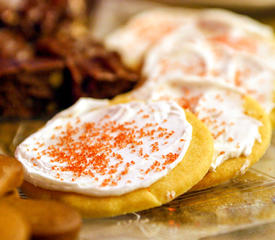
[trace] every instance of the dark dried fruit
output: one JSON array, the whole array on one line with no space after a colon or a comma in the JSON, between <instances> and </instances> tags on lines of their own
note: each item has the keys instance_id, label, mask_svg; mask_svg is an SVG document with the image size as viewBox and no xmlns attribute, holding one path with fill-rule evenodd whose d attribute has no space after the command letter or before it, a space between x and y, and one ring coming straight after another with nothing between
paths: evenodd
<instances>
[{"instance_id":1,"label":"dark dried fruit","mask_svg":"<svg viewBox=\"0 0 275 240\"><path fill-rule=\"evenodd\" d=\"M48 116L70 105L80 97L109 98L130 90L135 86L139 79L137 74L129 70L123 65L119 55L115 52L107 51L103 45L91 39L87 33L89 28L85 20L88 16L84 13L87 7L84 0L20 0L18 5L12 5L13 2L0 2L0 116L9 117L28 117Z\"/></svg>"},{"instance_id":2,"label":"dark dried fruit","mask_svg":"<svg viewBox=\"0 0 275 240\"><path fill-rule=\"evenodd\" d=\"M11 28L24 35L28 39L32 40L43 35L53 34L57 29L59 25L62 21L67 20L70 16L68 12L68 0L22 0L16 5L11 5L6 3L5 5L1 4L0 9L0 17L2 24Z\"/></svg>"},{"instance_id":3,"label":"dark dried fruit","mask_svg":"<svg viewBox=\"0 0 275 240\"><path fill-rule=\"evenodd\" d=\"M48 56L55 56L64 59L68 72L72 80L73 91L72 93L75 100L82 96L86 96L98 98L111 98L123 92L130 91L138 81L138 75L135 73L129 70L123 65L119 55L116 52L108 51L99 43L94 41L88 37L84 38L76 39L69 37L64 38L47 38L43 39L38 42L38 48L41 54Z\"/></svg>"},{"instance_id":4,"label":"dark dried fruit","mask_svg":"<svg viewBox=\"0 0 275 240\"><path fill-rule=\"evenodd\" d=\"M60 60L44 59L34 59L32 60L19 61L13 60L1 60L0 65L0 115L7 117L18 117L18 116L26 118L44 115L50 115L54 113L64 104L62 101L64 94L66 83L63 80L62 71L64 67L64 63ZM53 78L58 78L59 84L54 84ZM67 105L71 103L68 98Z\"/></svg>"},{"instance_id":5,"label":"dark dried fruit","mask_svg":"<svg viewBox=\"0 0 275 240\"><path fill-rule=\"evenodd\" d=\"M24 39L22 35L15 32L7 29L8 28L2 28L4 29L0 29L0 58L3 59L12 59L23 60L30 59L33 55L33 50L30 44Z\"/></svg>"}]
</instances>

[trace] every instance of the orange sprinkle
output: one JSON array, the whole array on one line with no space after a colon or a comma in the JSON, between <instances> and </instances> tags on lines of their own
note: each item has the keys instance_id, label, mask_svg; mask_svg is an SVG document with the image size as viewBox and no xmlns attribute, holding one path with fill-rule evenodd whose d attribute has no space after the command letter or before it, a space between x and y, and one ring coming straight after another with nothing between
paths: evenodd
<instances>
[{"instance_id":1,"label":"orange sprinkle","mask_svg":"<svg viewBox=\"0 0 275 240\"><path fill-rule=\"evenodd\" d=\"M143 138L151 139L155 139L149 147L152 152L158 152L160 148L159 143L171 137L175 132L161 126L157 123L153 123L148 121L149 115L139 116L144 118L144 127L135 126L135 120L122 123L110 120L110 117L107 113L99 122L81 122L79 118L70 123L65 126L57 126L55 130L60 130L50 137L56 141L51 145L41 151L33 161L39 160L44 154L50 158L52 171L67 172L72 172L72 181L76 181L76 177L87 176L92 177L94 181L100 181L100 186L115 186L121 179L124 175L128 174L129 170L137 163L133 161L125 163L122 152L127 149L132 153L138 153L138 155L146 160L151 156L142 148L143 142ZM151 172L158 172L166 169L167 165L171 164L178 158L178 154L169 153L163 156L163 162L156 161L149 167L140 171L143 174ZM43 143L37 142L38 147L43 146ZM60 173L55 176L60 179ZM163 122L167 122L166 118ZM169 143L166 140L165 144Z\"/></svg>"},{"instance_id":2,"label":"orange sprinkle","mask_svg":"<svg viewBox=\"0 0 275 240\"><path fill-rule=\"evenodd\" d=\"M173 220L169 220L168 223L170 225L175 225L175 221Z\"/></svg>"},{"instance_id":3,"label":"orange sprinkle","mask_svg":"<svg viewBox=\"0 0 275 240\"><path fill-rule=\"evenodd\" d=\"M217 133L217 134L213 136L214 138L215 139L216 139L221 135L224 133L225 133L225 129L222 129L222 130Z\"/></svg>"},{"instance_id":4,"label":"orange sprinkle","mask_svg":"<svg viewBox=\"0 0 275 240\"><path fill-rule=\"evenodd\" d=\"M241 82L240 78L241 72L239 71L237 71L235 75L235 85L239 87L240 85L241 87Z\"/></svg>"},{"instance_id":5,"label":"orange sprinkle","mask_svg":"<svg viewBox=\"0 0 275 240\"><path fill-rule=\"evenodd\" d=\"M172 212L176 211L176 209L171 207L168 207L168 211Z\"/></svg>"},{"instance_id":6,"label":"orange sprinkle","mask_svg":"<svg viewBox=\"0 0 275 240\"><path fill-rule=\"evenodd\" d=\"M234 139L231 137L229 137L228 140L228 142L232 142Z\"/></svg>"}]
</instances>

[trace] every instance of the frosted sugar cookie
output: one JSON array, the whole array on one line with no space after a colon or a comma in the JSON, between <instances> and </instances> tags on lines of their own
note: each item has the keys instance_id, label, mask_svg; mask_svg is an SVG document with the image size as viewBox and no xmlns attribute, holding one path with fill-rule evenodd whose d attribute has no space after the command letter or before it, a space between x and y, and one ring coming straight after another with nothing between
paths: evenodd
<instances>
[{"instance_id":1,"label":"frosted sugar cookie","mask_svg":"<svg viewBox=\"0 0 275 240\"><path fill-rule=\"evenodd\" d=\"M209 129L214 139L214 151L213 160L210 170L204 179L192 189L200 189L210 187L226 181L239 174L244 174L248 168L250 166L261 158L270 144L271 132L271 128L269 119L267 115L257 102L249 97L241 95L236 92L211 85L207 83L197 83L189 84L185 82L166 82L166 84L160 84L156 85L152 88L146 84L131 94L116 99L121 102L123 98L130 98L137 97L140 99L172 99L177 101L183 108L188 109L196 115Z\"/></svg>"},{"instance_id":2,"label":"frosted sugar cookie","mask_svg":"<svg viewBox=\"0 0 275 240\"><path fill-rule=\"evenodd\" d=\"M143 75L151 80L164 81L172 78L175 82L182 78L186 81L206 81L229 87L251 96L260 103L269 115L274 126L275 124L274 95L275 91L275 59L274 34L271 28L247 17L223 10L215 9L198 10L175 8L162 8L141 13L134 17L124 26L106 38L106 45L110 48L116 50L121 53L126 63L131 66L142 66Z\"/></svg>"},{"instance_id":3,"label":"frosted sugar cookie","mask_svg":"<svg viewBox=\"0 0 275 240\"><path fill-rule=\"evenodd\" d=\"M173 12L175 14L171 14L169 11L157 10L152 10L154 11L143 12L137 15L130 20L126 25L110 34L105 41L105 46L108 48L119 52L121 56L124 63L129 67L133 69L139 68L147 51L162 38L162 37L176 29L179 26L186 22L182 15L181 11Z\"/></svg>"},{"instance_id":4,"label":"frosted sugar cookie","mask_svg":"<svg viewBox=\"0 0 275 240\"><path fill-rule=\"evenodd\" d=\"M107 47L120 53L125 64L132 68L138 68L141 64L145 55L149 49L165 36L175 31L180 27L188 25L200 30L209 35L231 34L235 29L239 29L243 32L249 33L252 38L263 39L274 39L272 29L248 17L236 14L225 10L213 9L200 10L181 8L159 8L152 10L146 11L136 15L124 26L123 26L106 37L105 44ZM247 45L244 41L240 44Z\"/></svg>"},{"instance_id":5,"label":"frosted sugar cookie","mask_svg":"<svg viewBox=\"0 0 275 240\"><path fill-rule=\"evenodd\" d=\"M14 190L15 188L20 186L23 181L23 170L21 164L15 159L11 157L0 155L0 197L9 192Z\"/></svg>"},{"instance_id":6,"label":"frosted sugar cookie","mask_svg":"<svg viewBox=\"0 0 275 240\"><path fill-rule=\"evenodd\" d=\"M237 113L232 119L232 122L235 122L238 126L243 128L241 131L239 136L245 136L245 139L235 139L230 137L225 139L226 143L235 142L237 150L243 147L241 155L228 155L227 158L223 158L224 161L217 165L214 171L210 170L204 178L196 185L191 190L197 190L206 188L217 185L246 172L248 168L256 162L262 157L269 146L270 145L272 130L268 115L264 111L260 105L250 97L246 96L242 97L242 101L243 112L246 117L246 122L242 119L237 117ZM219 149L219 143L223 142L216 134L214 142L215 146ZM233 114L236 112L240 105L236 104L231 107L234 109ZM233 128L224 128L225 132L225 137L229 130L237 130ZM208 120L203 120L207 126L211 124ZM225 111L231 112L230 106ZM256 130L256 125L258 125L258 136ZM251 126L248 120L254 122ZM218 134L223 135L223 129ZM223 101L221 97L220 101ZM256 134L253 137L252 134ZM218 153L222 155L222 152ZM217 160L220 155L216 158Z\"/></svg>"},{"instance_id":7,"label":"frosted sugar cookie","mask_svg":"<svg viewBox=\"0 0 275 240\"><path fill-rule=\"evenodd\" d=\"M21 188L31 197L56 199L68 203L79 210L85 217L103 217L114 216L142 210L162 205L187 191L203 178L211 164L213 152L213 140L207 128L189 112L185 112L175 101L158 101L154 102L131 102L123 104L115 104L96 109L91 104L91 109L86 109L86 113L68 115L68 111L62 113L48 122L45 127L29 137L17 147L15 155L24 166L26 183ZM83 105L87 106L86 101L82 101ZM82 105L78 103L78 110Z\"/></svg>"},{"instance_id":8,"label":"frosted sugar cookie","mask_svg":"<svg viewBox=\"0 0 275 240\"><path fill-rule=\"evenodd\" d=\"M237 32L232 36L226 36L222 35L218 37L210 38L195 29L185 26L166 37L148 53L143 68L143 72L146 77L148 82L151 81L155 84L159 84L167 82L208 82L212 84L234 89L251 96L260 103L267 113L271 113L274 107L275 75L274 67L275 59L275 55L270 55L269 51L272 51L272 47L262 41L258 41L250 38L242 32Z\"/></svg>"}]
</instances>

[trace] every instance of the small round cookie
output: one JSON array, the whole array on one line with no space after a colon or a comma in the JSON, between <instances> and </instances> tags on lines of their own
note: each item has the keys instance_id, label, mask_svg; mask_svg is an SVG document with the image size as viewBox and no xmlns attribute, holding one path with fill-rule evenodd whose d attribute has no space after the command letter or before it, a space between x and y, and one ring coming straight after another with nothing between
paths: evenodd
<instances>
[{"instance_id":1,"label":"small round cookie","mask_svg":"<svg viewBox=\"0 0 275 240\"><path fill-rule=\"evenodd\" d=\"M15 209L4 203L0 203L0 239L7 240L26 240L30 239L30 226L25 218Z\"/></svg>"},{"instance_id":2,"label":"small round cookie","mask_svg":"<svg viewBox=\"0 0 275 240\"><path fill-rule=\"evenodd\" d=\"M27 182L22 185L22 190L29 196L33 198L54 199L67 203L79 210L82 216L91 218L108 217L120 215L143 210L159 206L168 202L187 191L205 176L211 164L213 153L213 140L207 128L190 112L186 110L185 116L188 123L192 125L192 137L182 160L173 168L168 171L168 173L147 187L143 187L118 195L95 196L69 192L49 190L39 187ZM158 106L157 107L163 106L160 102L149 105L144 105L136 103L131 103L148 107ZM182 115L182 110L175 102L171 102L171 106L175 107ZM142 124L146 124L145 119L148 119L147 110L144 110L144 121ZM148 161L149 156L143 155L145 159L144 164ZM130 124L131 120L127 119L127 124ZM156 132L157 136L162 133ZM140 124L138 119L136 125ZM146 139L138 139L140 140L147 141ZM169 106L164 104L164 108ZM134 152L139 150L139 146ZM140 111L139 107L135 110ZM156 154L153 150L152 155ZM167 124L171 123L169 119ZM155 167L152 165L151 170ZM122 109L119 113L123 113ZM161 115L157 115L159 119ZM163 125L167 127L171 125ZM141 157L139 162L143 160ZM149 123L154 125L154 122ZM146 134L146 131L141 133ZM186 140L182 139L183 143ZM174 154L169 153L169 156ZM168 155L163 155L164 158ZM154 133L156 130L152 129ZM159 114L163 114L161 111ZM162 138L158 137L158 140ZM156 174L160 171L156 171ZM150 171L148 167L148 172Z\"/></svg>"},{"instance_id":3,"label":"small round cookie","mask_svg":"<svg viewBox=\"0 0 275 240\"><path fill-rule=\"evenodd\" d=\"M244 107L248 115L258 120L263 124L259 127L259 131L261 136L261 142L255 142L253 147L252 152L249 156L244 156L236 158L232 158L225 161L213 171L209 171L203 179L190 190L193 191L199 190L211 187L226 182L232 178L245 173L247 169L261 158L269 146L271 141L272 129L268 115L264 111L258 103L254 100L246 96Z\"/></svg>"},{"instance_id":4,"label":"small round cookie","mask_svg":"<svg viewBox=\"0 0 275 240\"><path fill-rule=\"evenodd\" d=\"M68 206L64 204L53 201L42 200L20 199L6 199L1 202L3 202L22 214L27 220L31 226L32 231L32 235L34 239L53 240L71 240L76 239L78 233L81 226L81 218L77 211Z\"/></svg>"},{"instance_id":5,"label":"small round cookie","mask_svg":"<svg viewBox=\"0 0 275 240\"><path fill-rule=\"evenodd\" d=\"M10 191L11 191L17 187L20 186L23 181L23 169L21 164L14 158L2 155L0 155L0 196L1 196Z\"/></svg>"}]
</instances>

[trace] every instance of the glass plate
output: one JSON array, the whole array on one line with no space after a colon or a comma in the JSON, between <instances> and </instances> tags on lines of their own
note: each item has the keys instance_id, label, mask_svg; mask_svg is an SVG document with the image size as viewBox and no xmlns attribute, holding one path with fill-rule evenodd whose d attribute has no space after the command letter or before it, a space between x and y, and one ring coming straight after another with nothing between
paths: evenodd
<instances>
[{"instance_id":1,"label":"glass plate","mask_svg":"<svg viewBox=\"0 0 275 240\"><path fill-rule=\"evenodd\" d=\"M272 144L263 158L244 175L236 178L225 184L212 188L195 192L187 193L179 197L170 203L163 206L149 210L113 218L101 219L85 219L78 240L99 239L170 239L227 239L274 239L275 233L275 134L272 140ZM44 124L44 121L38 120L31 120L27 121L0 122L0 150L2 153L12 155L16 146L24 139Z\"/></svg>"}]
</instances>

